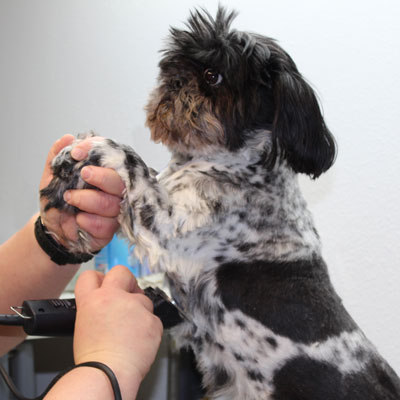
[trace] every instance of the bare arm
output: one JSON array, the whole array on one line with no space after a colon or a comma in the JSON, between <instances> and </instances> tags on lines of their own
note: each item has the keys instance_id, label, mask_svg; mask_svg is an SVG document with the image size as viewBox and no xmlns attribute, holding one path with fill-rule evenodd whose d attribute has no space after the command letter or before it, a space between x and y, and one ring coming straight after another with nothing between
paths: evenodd
<instances>
[{"instance_id":1,"label":"bare arm","mask_svg":"<svg viewBox=\"0 0 400 400\"><path fill-rule=\"evenodd\" d=\"M11 305L21 305L23 300L32 299L58 297L67 284L78 270L79 265L58 266L51 261L49 257L39 246L34 235L34 224L37 214L28 221L25 226L8 240L0 246L0 313L9 313ZM92 170L91 182L105 191L90 191L78 190L73 192L70 201L84 211L74 216L69 216L59 212L53 214L53 221L44 220L44 224L51 223L54 229L62 228L68 238L73 238L79 225L91 232L98 248L105 245L112 237L118 226L116 219L119 211L120 197L114 193L122 193L123 183L114 171L105 169ZM25 335L22 329L18 327L0 327L0 355L24 340ZM73 139L72 135L67 135L55 143L49 153L40 187L44 187L51 178L49 164L51 160L62 148L71 143Z\"/></svg>"},{"instance_id":2,"label":"bare arm","mask_svg":"<svg viewBox=\"0 0 400 400\"><path fill-rule=\"evenodd\" d=\"M61 267L53 263L50 259L48 255L44 253L37 243L34 234L34 223L37 216L33 216L27 224L0 247L0 313L10 313L10 306L21 305L23 301L28 299L49 298L58 297L64 288L77 271L80 265L69 265ZM25 335L21 327L0 327L0 355L16 345L24 339Z\"/></svg>"}]
</instances>

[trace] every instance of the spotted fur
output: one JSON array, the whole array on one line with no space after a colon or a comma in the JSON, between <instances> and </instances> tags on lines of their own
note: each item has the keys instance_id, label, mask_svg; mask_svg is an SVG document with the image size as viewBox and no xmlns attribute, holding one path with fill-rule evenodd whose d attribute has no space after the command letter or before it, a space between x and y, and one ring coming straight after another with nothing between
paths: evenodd
<instances>
[{"instance_id":1,"label":"spotted fur","mask_svg":"<svg viewBox=\"0 0 400 400\"><path fill-rule=\"evenodd\" d=\"M71 147L64 149L53 163L54 179L41 194L49 199L47 209L55 207L77 212L63 201L62 193L67 189L86 186L78 176L82 166L92 164L115 169L124 181L126 188L119 218L122 234L134 244L138 257L148 256L151 270L165 272L174 298L188 316L188 320L173 329L173 334L179 344L193 348L208 397L215 400L345 400L400 399L400 380L366 338L346 310L331 284L326 266L322 258L320 240L298 184L297 173L302 172L317 177L332 165L335 155L335 143L324 122L314 93L301 76L292 60L272 39L229 29L233 16L220 7L215 20L205 12L192 14L186 31L172 29L170 43L162 58L159 84L151 96L147 109L147 121L154 140L162 142L170 148L172 157L167 169L156 177L132 148L107 140L95 142L87 160L76 162L70 156ZM90 251L87 240L80 240L70 246L76 251Z\"/></svg>"}]
</instances>

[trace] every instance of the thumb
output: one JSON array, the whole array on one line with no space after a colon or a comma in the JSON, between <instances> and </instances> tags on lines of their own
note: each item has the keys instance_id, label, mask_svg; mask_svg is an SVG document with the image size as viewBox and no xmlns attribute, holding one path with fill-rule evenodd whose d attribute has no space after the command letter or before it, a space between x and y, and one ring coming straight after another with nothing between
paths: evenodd
<instances>
[{"instance_id":1,"label":"thumb","mask_svg":"<svg viewBox=\"0 0 400 400\"><path fill-rule=\"evenodd\" d=\"M51 180L52 176L51 167L51 163L54 157L66 146L71 144L74 140L74 135L67 134L62 137L55 142L50 149L47 157L45 165L40 184L40 189L42 189L48 185Z\"/></svg>"},{"instance_id":2,"label":"thumb","mask_svg":"<svg viewBox=\"0 0 400 400\"><path fill-rule=\"evenodd\" d=\"M101 286L104 279L104 274L97 271L91 270L87 270L82 273L79 277L76 283L75 288L75 294L77 305L87 295Z\"/></svg>"}]
</instances>

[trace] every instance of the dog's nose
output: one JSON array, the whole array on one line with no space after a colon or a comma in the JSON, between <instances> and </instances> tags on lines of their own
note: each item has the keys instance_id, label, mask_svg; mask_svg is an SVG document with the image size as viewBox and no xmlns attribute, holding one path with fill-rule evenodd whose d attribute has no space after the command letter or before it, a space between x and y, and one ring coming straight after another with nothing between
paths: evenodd
<instances>
[{"instance_id":1,"label":"dog's nose","mask_svg":"<svg viewBox=\"0 0 400 400\"><path fill-rule=\"evenodd\" d=\"M174 78L171 83L172 83L172 88L176 90L178 90L182 88L183 84L181 79L179 78Z\"/></svg>"}]
</instances>

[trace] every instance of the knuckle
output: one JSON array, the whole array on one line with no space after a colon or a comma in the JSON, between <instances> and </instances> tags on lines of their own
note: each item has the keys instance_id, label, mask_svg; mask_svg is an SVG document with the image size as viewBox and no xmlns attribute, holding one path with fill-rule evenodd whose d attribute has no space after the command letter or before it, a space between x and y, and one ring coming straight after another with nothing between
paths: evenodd
<instances>
[{"instance_id":1,"label":"knuckle","mask_svg":"<svg viewBox=\"0 0 400 400\"><path fill-rule=\"evenodd\" d=\"M109 273L107 277L108 286L110 287L117 288L121 285L121 279L118 275Z\"/></svg>"},{"instance_id":2,"label":"knuckle","mask_svg":"<svg viewBox=\"0 0 400 400\"><path fill-rule=\"evenodd\" d=\"M85 230L91 235L92 239L92 245L97 246L98 239L101 239L104 235L103 236L104 228L104 222L101 217L98 216L94 214L89 214L89 217L87 218L82 219L78 218L77 222L80 227ZM80 214L78 214L79 218Z\"/></svg>"},{"instance_id":3,"label":"knuckle","mask_svg":"<svg viewBox=\"0 0 400 400\"><path fill-rule=\"evenodd\" d=\"M97 310L102 310L107 308L109 304L110 300L107 295L107 293L103 293L103 291L98 290L93 293L91 293L87 300L92 307Z\"/></svg>"},{"instance_id":4,"label":"knuckle","mask_svg":"<svg viewBox=\"0 0 400 400\"><path fill-rule=\"evenodd\" d=\"M105 225L103 220L104 219L96 217L98 218L94 218L92 224L93 233L96 235L97 235L105 230Z\"/></svg>"},{"instance_id":5,"label":"knuckle","mask_svg":"<svg viewBox=\"0 0 400 400\"><path fill-rule=\"evenodd\" d=\"M102 193L99 205L100 209L105 212L108 216L117 216L119 212L119 202L114 196L104 193Z\"/></svg>"},{"instance_id":6,"label":"knuckle","mask_svg":"<svg viewBox=\"0 0 400 400\"><path fill-rule=\"evenodd\" d=\"M148 296L142 295L144 299L143 300L144 304L145 303L146 310L147 309L149 310L151 314L148 315L154 316L153 311L154 313L154 306L153 302L147 297Z\"/></svg>"},{"instance_id":7,"label":"knuckle","mask_svg":"<svg viewBox=\"0 0 400 400\"><path fill-rule=\"evenodd\" d=\"M68 203L78 208L82 205L82 198L79 190L72 190L70 192L69 190L70 197Z\"/></svg>"},{"instance_id":8,"label":"knuckle","mask_svg":"<svg viewBox=\"0 0 400 400\"><path fill-rule=\"evenodd\" d=\"M161 337L163 332L163 325L159 317L158 317L153 314L154 326L154 330L157 334L157 335Z\"/></svg>"},{"instance_id":9,"label":"knuckle","mask_svg":"<svg viewBox=\"0 0 400 400\"><path fill-rule=\"evenodd\" d=\"M110 204L109 198L104 193L100 192L99 191L100 196L99 197L99 207L101 211L106 210L109 208Z\"/></svg>"},{"instance_id":10,"label":"knuckle","mask_svg":"<svg viewBox=\"0 0 400 400\"><path fill-rule=\"evenodd\" d=\"M100 185L103 187L107 187L109 184L109 180L107 174L104 172L107 172L103 169L105 168L101 168L99 172L98 180Z\"/></svg>"},{"instance_id":11,"label":"knuckle","mask_svg":"<svg viewBox=\"0 0 400 400\"><path fill-rule=\"evenodd\" d=\"M146 312L144 316L143 317L143 321L146 326L150 331L154 332L154 328L156 325L156 316L150 312Z\"/></svg>"},{"instance_id":12,"label":"knuckle","mask_svg":"<svg viewBox=\"0 0 400 400\"><path fill-rule=\"evenodd\" d=\"M135 295L147 310L151 310L151 312L152 312L154 307L153 303L149 297L148 297L144 294L140 293L136 293ZM152 313L150 315L154 315Z\"/></svg>"},{"instance_id":13,"label":"knuckle","mask_svg":"<svg viewBox=\"0 0 400 400\"><path fill-rule=\"evenodd\" d=\"M87 167L90 168L91 173L89 178L88 181L93 185L100 188L103 181L103 175L99 169L92 165L93 166Z\"/></svg>"},{"instance_id":14,"label":"knuckle","mask_svg":"<svg viewBox=\"0 0 400 400\"><path fill-rule=\"evenodd\" d=\"M163 331L163 326L161 321L160 318L147 309L143 317L143 323L146 327L149 333L155 338L156 338L160 339L162 335Z\"/></svg>"},{"instance_id":15,"label":"knuckle","mask_svg":"<svg viewBox=\"0 0 400 400\"><path fill-rule=\"evenodd\" d=\"M95 271L93 270L85 270L80 274L79 279L77 283L78 283L81 285L84 283L82 282L87 282L92 280L95 279Z\"/></svg>"},{"instance_id":16,"label":"knuckle","mask_svg":"<svg viewBox=\"0 0 400 400\"><path fill-rule=\"evenodd\" d=\"M151 320L148 326L148 328L153 338L160 342L163 332L163 326L161 321L158 317L153 314L151 314Z\"/></svg>"}]
</instances>

